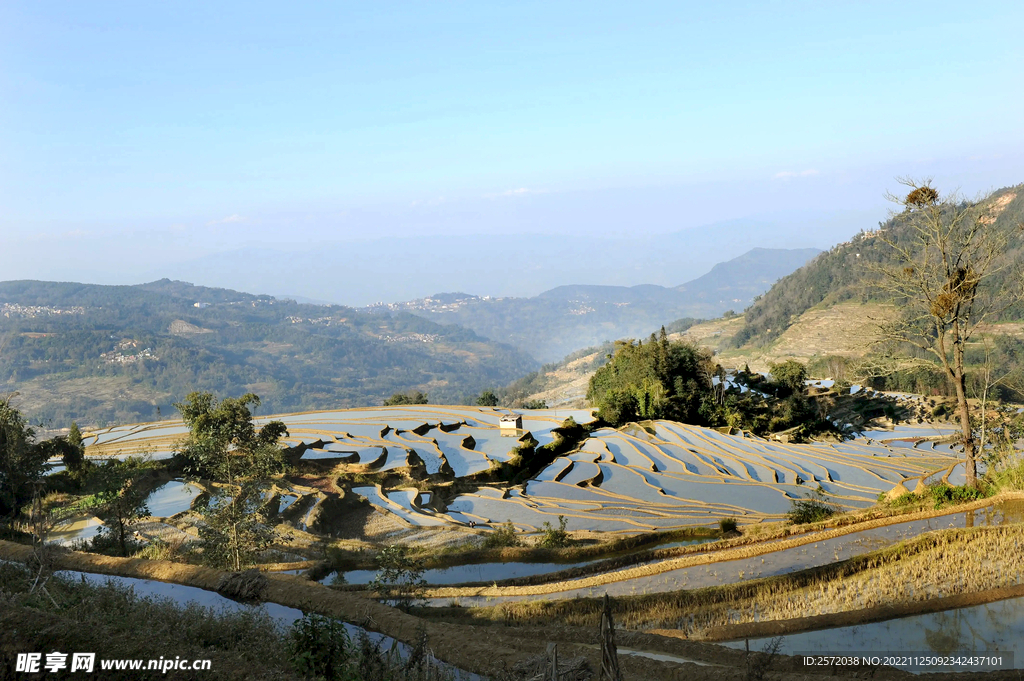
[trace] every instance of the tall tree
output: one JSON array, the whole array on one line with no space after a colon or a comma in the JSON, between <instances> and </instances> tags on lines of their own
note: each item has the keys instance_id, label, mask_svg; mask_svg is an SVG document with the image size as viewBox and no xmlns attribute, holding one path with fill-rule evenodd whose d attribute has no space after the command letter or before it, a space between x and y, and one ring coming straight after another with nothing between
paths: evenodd
<instances>
[{"instance_id":1,"label":"tall tree","mask_svg":"<svg viewBox=\"0 0 1024 681\"><path fill-rule=\"evenodd\" d=\"M122 556L128 556L128 536L131 529L140 519L149 515L149 511L146 502L148 495L139 484L139 480L145 471L141 459L129 458L123 462L112 458L95 471L100 483L100 490L97 495L100 505L96 512L116 539Z\"/></svg>"},{"instance_id":2,"label":"tall tree","mask_svg":"<svg viewBox=\"0 0 1024 681\"><path fill-rule=\"evenodd\" d=\"M1012 264L1003 257L1011 233L996 227L996 219L985 202L968 202L955 193L942 195L928 182L902 178L898 181L910 190L905 196L888 195L897 206L890 228L880 231L876 237L888 247L888 259L871 267L878 275L875 285L888 296L898 312L895 318L882 323L880 329L887 356L907 364L938 366L954 386L968 485L976 486L978 449L966 387L965 350L980 325L1022 301L1021 277L1011 270Z\"/></svg>"},{"instance_id":3,"label":"tall tree","mask_svg":"<svg viewBox=\"0 0 1024 681\"><path fill-rule=\"evenodd\" d=\"M0 516L8 526L11 526L23 507L32 497L32 483L40 479L46 470L46 462L49 456L49 448L42 443L35 443L35 431L26 424L19 410L11 404L11 397L0 399Z\"/></svg>"},{"instance_id":4,"label":"tall tree","mask_svg":"<svg viewBox=\"0 0 1024 681\"><path fill-rule=\"evenodd\" d=\"M257 430L253 420L252 408L259 407L259 396L249 393L238 398L227 398L219 401L209 392L192 392L183 403L175 404L189 428L189 435L179 446L179 452L186 461L186 469L191 475L200 476L216 483L204 510L205 522L201 535L205 559L212 564L228 566L237 571L244 565L254 562L255 556L269 544L273 535L266 523L266 501L262 493L269 477L280 470L281 462L280 438L288 434L286 426L281 421L270 421Z\"/></svg>"}]
</instances>

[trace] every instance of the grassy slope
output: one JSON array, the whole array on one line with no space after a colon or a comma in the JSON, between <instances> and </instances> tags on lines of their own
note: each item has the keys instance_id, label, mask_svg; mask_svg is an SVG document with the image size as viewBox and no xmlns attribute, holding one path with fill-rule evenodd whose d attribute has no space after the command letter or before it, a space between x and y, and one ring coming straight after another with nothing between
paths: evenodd
<instances>
[{"instance_id":1,"label":"grassy slope","mask_svg":"<svg viewBox=\"0 0 1024 681\"><path fill-rule=\"evenodd\" d=\"M871 302L870 275L866 265L886 261L890 249L876 239L872 232L862 232L849 241L836 246L793 273L783 278L744 312L744 325L734 338L738 345L755 347L769 345L805 314L819 306L829 307L842 302ZM993 228L1012 231L1024 220L1024 185L998 190L981 201L994 219ZM1024 245L1019 238L1013 238L1006 257L1012 262L1020 262L1024 257ZM881 227L896 234L902 229L899 224L889 221Z\"/></svg>"}]
</instances>

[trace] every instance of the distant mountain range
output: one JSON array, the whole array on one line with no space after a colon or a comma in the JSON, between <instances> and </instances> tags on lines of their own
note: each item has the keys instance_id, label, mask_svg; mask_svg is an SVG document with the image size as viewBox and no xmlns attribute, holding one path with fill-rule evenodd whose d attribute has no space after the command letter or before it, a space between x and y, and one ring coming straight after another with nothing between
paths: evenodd
<instances>
[{"instance_id":1,"label":"distant mountain range","mask_svg":"<svg viewBox=\"0 0 1024 681\"><path fill-rule=\"evenodd\" d=\"M808 214L783 218L739 219L663 232L648 231L643 225L623 222L621 231L586 235L551 231L536 234L526 223L510 233L496 232L439 236L381 236L367 230L360 239L330 240L322 230L316 238L296 238L284 230L269 236L253 226L226 225L200 230L155 233L145 230L78 236L46 243L46 257L40 257L41 242L28 240L5 244L0 250L0 272L8 272L7 278L85 281L104 284L128 284L168 278L206 286L357 307L376 303L419 299L439 291L463 291L482 296L531 297L560 286L576 284L630 286L650 283L670 288L708 273L714 264L738 257L755 245L768 248L828 247L854 233L860 224L874 224L869 217L825 219Z\"/></svg>"},{"instance_id":2,"label":"distant mountain range","mask_svg":"<svg viewBox=\"0 0 1024 681\"><path fill-rule=\"evenodd\" d=\"M172 405L194 390L208 390L224 396L255 392L263 399L261 413L374 405L396 392L420 388L438 403L465 402L485 388L502 385L540 366L525 352L485 339L460 326L444 326L405 312L367 314L347 307L307 305L224 289L205 288L167 279L137 286L109 286L30 281L0 282L0 394L18 391L16 401L30 419L65 428L73 418L85 425L137 422L175 413Z\"/></svg>"},{"instance_id":3,"label":"distant mountain range","mask_svg":"<svg viewBox=\"0 0 1024 681\"><path fill-rule=\"evenodd\" d=\"M741 310L775 280L797 268L818 251L755 249L682 286L559 286L533 298L489 298L459 293L441 294L416 301L358 309L343 306L311 304L164 279L136 286L117 286L31 281L0 282L0 392L19 392L18 402L31 419L61 427L76 419L87 425L141 421L173 413L173 405L193 390L209 390L224 396L254 391L264 399L261 413L374 405L395 392L420 389L438 403L468 402L484 388L497 388L575 350L622 337L645 336L664 324L677 331L687 325L680 317L714 317L729 309Z\"/></svg>"},{"instance_id":4,"label":"distant mountain range","mask_svg":"<svg viewBox=\"0 0 1024 681\"><path fill-rule=\"evenodd\" d=\"M818 249L773 249L755 248L734 259L715 265L710 272L689 282L672 288L654 285L622 286L578 285L559 286L532 298L482 297L465 293L441 293L414 301L373 306L369 310L407 312L444 324L458 324L492 340L512 345L543 362L555 361L578 349L625 337L644 337L661 326L683 318L715 318L730 310L740 312L781 278L795 271L819 253Z\"/></svg>"}]
</instances>

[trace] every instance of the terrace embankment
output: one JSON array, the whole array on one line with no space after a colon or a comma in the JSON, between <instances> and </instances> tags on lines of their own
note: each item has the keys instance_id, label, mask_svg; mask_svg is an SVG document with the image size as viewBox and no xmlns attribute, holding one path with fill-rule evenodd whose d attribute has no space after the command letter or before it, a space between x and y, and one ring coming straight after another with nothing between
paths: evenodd
<instances>
[{"instance_id":1,"label":"terrace embankment","mask_svg":"<svg viewBox=\"0 0 1024 681\"><path fill-rule=\"evenodd\" d=\"M1024 597L1024 585L1018 584L928 600L881 605L853 610L779 620L749 622L715 627L705 632L702 641L725 641L782 636L796 633L858 625L985 604L1007 599ZM678 630L652 630L651 633L662 635L679 635Z\"/></svg>"},{"instance_id":2,"label":"terrace embankment","mask_svg":"<svg viewBox=\"0 0 1024 681\"><path fill-rule=\"evenodd\" d=\"M586 657L593 668L600 668L599 634L562 628L529 630L517 629L506 630L426 621L356 595L332 590L316 583L286 576L272 578L264 596L265 601L344 619L403 641L413 641L425 632L436 657L465 670L484 675L501 676L518 660L544 655L549 641L560 643L560 655ZM713 681L731 681L746 678L743 653L664 637L626 634L623 642L634 647L685 658L673 663L625 654L620 656L619 664L625 678L660 680L691 679ZM225 571L164 561L120 558L73 552L55 552L53 556L54 568L155 580L214 590ZM29 563L34 559L31 547L0 540L0 559ZM799 680L820 678L820 674L796 673L795 659L782 659L779 667L794 670L786 677ZM904 678L897 672L883 670L876 678ZM714 662L717 666L701 666L687 660Z\"/></svg>"},{"instance_id":3,"label":"terrace embankment","mask_svg":"<svg viewBox=\"0 0 1024 681\"><path fill-rule=\"evenodd\" d=\"M727 640L857 624L979 604L1024 595L1024 588L1020 585L1024 563L1024 528L1021 524L942 530L863 556L789 574L701 589L616 598L613 603L616 618L626 627L667 636L705 640ZM424 616L453 621L489 621L531 628L557 622L579 627L593 627L600 621L601 603L596 597L550 601L510 601L490 608L445 608L435 614L425 611Z\"/></svg>"},{"instance_id":4,"label":"terrace embankment","mask_svg":"<svg viewBox=\"0 0 1024 681\"><path fill-rule=\"evenodd\" d=\"M1024 498L1021 493L1005 493L992 498L980 500L954 508L934 509L895 516L889 516L815 532L773 540L742 544L716 550L717 544L710 545L712 550L703 551L704 547L683 547L673 550L682 553L679 557L578 578L559 579L564 573L534 578L549 580L543 583L520 586L453 587L431 589L423 595L429 598L493 598L550 595L602 586L614 583L651 577L667 572L690 567L704 566L767 555L894 524L927 519L984 508L1000 501ZM607 564L596 563L576 570L583 571L607 570Z\"/></svg>"}]
</instances>

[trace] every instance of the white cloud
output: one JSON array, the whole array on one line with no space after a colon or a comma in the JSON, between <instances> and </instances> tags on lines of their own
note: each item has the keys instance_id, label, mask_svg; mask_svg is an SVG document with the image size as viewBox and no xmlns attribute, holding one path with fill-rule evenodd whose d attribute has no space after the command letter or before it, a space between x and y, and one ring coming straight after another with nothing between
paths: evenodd
<instances>
[{"instance_id":1,"label":"white cloud","mask_svg":"<svg viewBox=\"0 0 1024 681\"><path fill-rule=\"evenodd\" d=\"M513 197L519 197L529 195L547 193L547 190L537 190L524 187L505 190L507 191L497 193L484 195L484 198Z\"/></svg>"},{"instance_id":2,"label":"white cloud","mask_svg":"<svg viewBox=\"0 0 1024 681\"><path fill-rule=\"evenodd\" d=\"M789 179L797 177L805 177L817 175L819 171L815 169L808 169L801 171L783 171L779 172L774 175L774 179Z\"/></svg>"},{"instance_id":3,"label":"white cloud","mask_svg":"<svg viewBox=\"0 0 1024 681\"><path fill-rule=\"evenodd\" d=\"M237 214L234 214L218 220L213 220L206 223L206 226L213 226L223 224L227 224L244 222L245 218Z\"/></svg>"}]
</instances>

